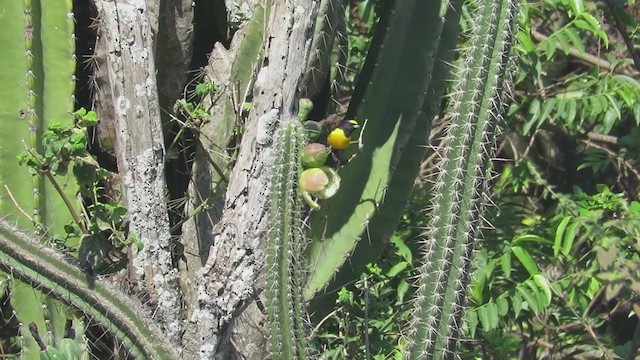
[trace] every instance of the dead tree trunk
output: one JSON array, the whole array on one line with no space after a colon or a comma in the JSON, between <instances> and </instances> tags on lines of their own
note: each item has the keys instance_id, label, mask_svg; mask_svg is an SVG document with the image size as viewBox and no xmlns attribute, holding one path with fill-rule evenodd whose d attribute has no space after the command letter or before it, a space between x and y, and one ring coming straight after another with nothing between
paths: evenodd
<instances>
[{"instance_id":1,"label":"dead tree trunk","mask_svg":"<svg viewBox=\"0 0 640 360\"><path fill-rule=\"evenodd\" d=\"M187 263L180 267L172 251L174 245L169 233L163 169L165 160L156 75L173 69L156 69L153 54L159 48L151 30L157 25L157 12L176 10L162 1L160 6L151 7L152 0L96 0L100 13L101 28L98 52L102 51L105 61L98 84L99 106L103 121L110 121L104 117L112 114L117 134L118 169L123 181L126 204L130 211L131 229L144 242L144 249L134 260L135 270L134 279L151 295L167 335L181 347L184 358L267 359L266 341L268 336L263 330L263 299L265 259L266 207L268 196L268 170L273 151L272 135L281 123L295 118L318 4L312 1L288 0L259 0L259 4L267 8L261 65L257 71L252 91L253 105L244 125L240 148L229 178L222 215L205 242L192 238L180 239L185 247L212 244L209 249L196 249L201 254L209 254L203 266L197 256L187 259ZM179 287L180 272L187 272L188 288ZM190 41L184 34L170 37ZM178 83L185 78L176 76Z\"/></svg>"}]
</instances>

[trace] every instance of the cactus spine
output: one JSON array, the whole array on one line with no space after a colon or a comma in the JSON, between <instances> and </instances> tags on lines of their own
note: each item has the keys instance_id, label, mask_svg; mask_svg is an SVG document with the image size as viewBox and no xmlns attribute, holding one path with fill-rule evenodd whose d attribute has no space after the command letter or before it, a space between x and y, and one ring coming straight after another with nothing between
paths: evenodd
<instances>
[{"instance_id":1,"label":"cactus spine","mask_svg":"<svg viewBox=\"0 0 640 360\"><path fill-rule=\"evenodd\" d=\"M495 147L495 127L500 115L502 104L501 99L511 42L515 4L513 0L477 1L474 26L471 31L469 42L455 72L450 98L452 119L446 133L439 175L434 187L430 226L422 246L423 258L415 301L413 330L409 338L408 359L433 359L450 358L454 356L465 299L469 268L475 244L479 241L483 198L486 187L486 177L490 157Z\"/></svg>"},{"instance_id":2,"label":"cactus spine","mask_svg":"<svg viewBox=\"0 0 640 360\"><path fill-rule=\"evenodd\" d=\"M303 280L302 278L301 257L303 246L301 199L298 187L298 177L300 170L299 155L305 141L304 128L296 119L284 124L276 133L270 190L268 245L267 254L267 282L266 291L268 324L271 335L269 349L276 359L305 359L307 355L303 319L304 319L302 293Z\"/></svg>"}]
</instances>

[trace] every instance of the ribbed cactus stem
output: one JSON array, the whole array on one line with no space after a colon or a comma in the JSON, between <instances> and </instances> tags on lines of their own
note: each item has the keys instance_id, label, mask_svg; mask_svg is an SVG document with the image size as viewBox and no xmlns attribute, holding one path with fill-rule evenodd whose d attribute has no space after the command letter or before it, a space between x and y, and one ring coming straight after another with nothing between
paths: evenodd
<instances>
[{"instance_id":1,"label":"ribbed cactus stem","mask_svg":"<svg viewBox=\"0 0 640 360\"><path fill-rule=\"evenodd\" d=\"M8 130L9 136L16 136L27 144L5 149L4 156L23 151L25 146L38 153L42 153L41 137L47 124L52 121L72 121L70 114L74 110L75 70L75 46L73 8L73 0L46 1L36 0L24 0L20 2L23 15L22 41L24 45L25 66L20 68L24 69L24 87L26 94L26 102L20 110L20 117L26 120L27 126L21 121L17 122L28 128L28 137L23 132L15 134ZM31 180L31 188L27 190L21 182L6 184L16 193L17 203L24 207L33 206L33 220L42 231L53 229L55 231L61 230L68 217L60 215L59 210L68 208L58 194L63 191L68 198L73 198L77 190L74 185L57 187L54 191L43 174L35 174ZM1 142L15 142L4 137ZM31 199L27 200L25 194L28 190ZM4 65L15 66L8 60ZM7 87L16 84L1 84ZM14 105L4 104L7 108ZM9 123L14 121L5 118ZM60 183L66 184L64 180Z\"/></svg>"},{"instance_id":2,"label":"ribbed cactus stem","mask_svg":"<svg viewBox=\"0 0 640 360\"><path fill-rule=\"evenodd\" d=\"M179 358L171 343L167 342L154 323L145 318L144 313L139 306L128 301L126 296L110 288L107 284L97 280L88 278L86 274L63 260L60 255L36 242L0 219L0 269L9 273L14 277L63 302L82 313L93 321L99 324L116 337L129 353L136 359L165 359L170 360Z\"/></svg>"},{"instance_id":3,"label":"ribbed cactus stem","mask_svg":"<svg viewBox=\"0 0 640 360\"><path fill-rule=\"evenodd\" d=\"M269 222L267 260L267 286L266 291L268 322L270 337L269 349L275 359L303 359L307 357L302 296L303 282L301 264L303 242L301 214L301 199L298 188L298 176L300 167L299 156L305 141L303 126L295 119L281 126L275 136L275 147L270 189Z\"/></svg>"},{"instance_id":4,"label":"ribbed cactus stem","mask_svg":"<svg viewBox=\"0 0 640 360\"><path fill-rule=\"evenodd\" d=\"M331 57L340 22L343 21L344 11L343 0L322 0L318 12L309 57L307 63L307 73L305 77L303 95L307 97L314 97L322 88L330 71L332 57Z\"/></svg>"},{"instance_id":5,"label":"ribbed cactus stem","mask_svg":"<svg viewBox=\"0 0 640 360\"><path fill-rule=\"evenodd\" d=\"M38 27L34 25L34 10L32 0L24 0L24 24L25 56L27 65L26 72L26 85L27 107L25 110L26 119L28 123L30 134L30 143L26 145L34 149L38 149L39 145L39 134L41 130L38 117L37 103L36 76L37 71L34 67L34 58L37 52L41 53L34 45L35 32L40 32ZM32 177L33 197L33 219L36 224L42 224L42 207L40 194L43 188L43 175L37 174Z\"/></svg>"},{"instance_id":6,"label":"ribbed cactus stem","mask_svg":"<svg viewBox=\"0 0 640 360\"><path fill-rule=\"evenodd\" d=\"M46 74L43 95L45 99L43 111L44 117L43 121L48 122L52 120L61 121L68 121L70 113L74 110L75 102L75 70L76 66L75 49L75 23L73 11L73 0L44 1L40 0L43 15L40 26L43 30L41 34L41 40L43 51L43 68Z\"/></svg>"},{"instance_id":7,"label":"ribbed cactus stem","mask_svg":"<svg viewBox=\"0 0 640 360\"><path fill-rule=\"evenodd\" d=\"M429 229L422 245L423 263L421 267L414 312L415 322L407 355L408 359L437 359L454 357L466 295L471 260L476 243L480 237L481 216L489 160L495 148L495 130L502 108L501 98L513 32L513 21L516 3L512 0L477 1L474 22L469 41L455 72L450 98L452 119L445 136L439 176L434 186L432 214Z\"/></svg>"}]
</instances>

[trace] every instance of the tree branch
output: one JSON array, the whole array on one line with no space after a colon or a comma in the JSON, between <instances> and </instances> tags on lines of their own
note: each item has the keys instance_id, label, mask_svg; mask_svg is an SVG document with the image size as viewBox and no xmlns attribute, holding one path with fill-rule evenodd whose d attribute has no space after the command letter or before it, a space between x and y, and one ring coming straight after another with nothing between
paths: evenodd
<instances>
[{"instance_id":1,"label":"tree branch","mask_svg":"<svg viewBox=\"0 0 640 360\"><path fill-rule=\"evenodd\" d=\"M570 45L569 50L569 54L576 58L593 65L603 69L609 72L613 72L615 70L615 66L609 62L603 59L588 53L582 53L576 48ZM549 37L535 30L531 30L531 34L533 35L534 39L540 42L546 41ZM563 49L560 43L556 41L555 45L557 49L561 50Z\"/></svg>"}]
</instances>

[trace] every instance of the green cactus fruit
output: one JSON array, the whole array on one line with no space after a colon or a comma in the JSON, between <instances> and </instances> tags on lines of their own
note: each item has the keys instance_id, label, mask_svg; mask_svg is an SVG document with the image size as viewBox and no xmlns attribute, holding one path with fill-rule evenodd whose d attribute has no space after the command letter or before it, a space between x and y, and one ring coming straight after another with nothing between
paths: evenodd
<instances>
[{"instance_id":1,"label":"green cactus fruit","mask_svg":"<svg viewBox=\"0 0 640 360\"><path fill-rule=\"evenodd\" d=\"M318 143L311 143L304 146L301 156L301 161L304 166L310 168L317 168L323 166L325 163L329 154L329 149L325 145Z\"/></svg>"},{"instance_id":2,"label":"green cactus fruit","mask_svg":"<svg viewBox=\"0 0 640 360\"><path fill-rule=\"evenodd\" d=\"M313 168L304 171L301 177L300 182L302 188L307 192L314 193L322 191L329 183L329 179L325 172L318 168Z\"/></svg>"},{"instance_id":3,"label":"green cactus fruit","mask_svg":"<svg viewBox=\"0 0 640 360\"><path fill-rule=\"evenodd\" d=\"M298 119L303 122L307 120L309 114L313 108L313 103L310 99L306 98L303 98L299 100L299 104Z\"/></svg>"},{"instance_id":4,"label":"green cactus fruit","mask_svg":"<svg viewBox=\"0 0 640 360\"><path fill-rule=\"evenodd\" d=\"M313 168L305 170L300 177L300 185L303 191L310 193L315 196L322 199L326 199L336 194L340 186L340 178L336 171L329 167L324 166L319 168Z\"/></svg>"}]
</instances>

